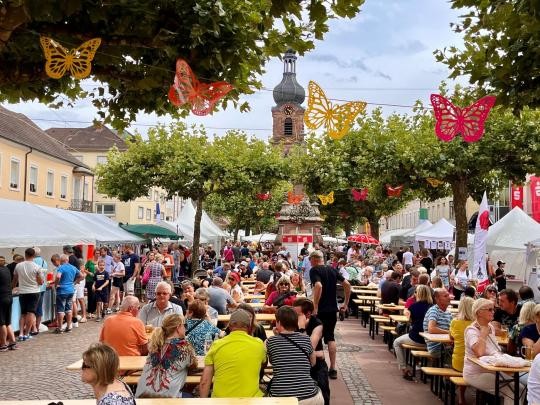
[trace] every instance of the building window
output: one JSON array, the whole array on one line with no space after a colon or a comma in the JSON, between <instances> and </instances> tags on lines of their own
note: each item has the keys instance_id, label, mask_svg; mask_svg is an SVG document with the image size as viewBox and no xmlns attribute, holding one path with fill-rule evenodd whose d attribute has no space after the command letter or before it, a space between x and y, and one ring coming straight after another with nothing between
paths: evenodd
<instances>
[{"instance_id":1,"label":"building window","mask_svg":"<svg viewBox=\"0 0 540 405\"><path fill-rule=\"evenodd\" d=\"M152 210L150 209L146 209L146 220L151 220L152 218Z\"/></svg>"},{"instance_id":2,"label":"building window","mask_svg":"<svg viewBox=\"0 0 540 405\"><path fill-rule=\"evenodd\" d=\"M453 201L449 201L449 219L455 219L454 205Z\"/></svg>"},{"instance_id":3,"label":"building window","mask_svg":"<svg viewBox=\"0 0 540 405\"><path fill-rule=\"evenodd\" d=\"M293 123L291 118L286 118L284 122L284 135L290 136L293 135Z\"/></svg>"},{"instance_id":4,"label":"building window","mask_svg":"<svg viewBox=\"0 0 540 405\"><path fill-rule=\"evenodd\" d=\"M47 173L47 177L46 192L47 196L52 197L54 194L54 174L52 171L48 171Z\"/></svg>"},{"instance_id":5,"label":"building window","mask_svg":"<svg viewBox=\"0 0 540 405\"><path fill-rule=\"evenodd\" d=\"M159 201L159 193L160 192L156 191L154 193L154 201L157 202Z\"/></svg>"},{"instance_id":6,"label":"building window","mask_svg":"<svg viewBox=\"0 0 540 405\"><path fill-rule=\"evenodd\" d=\"M113 217L115 214L115 204L96 204L96 213L105 215L109 217Z\"/></svg>"},{"instance_id":7,"label":"building window","mask_svg":"<svg viewBox=\"0 0 540 405\"><path fill-rule=\"evenodd\" d=\"M67 188L68 180L67 176L63 175L61 177L61 183L60 198L62 199L66 199L67 197Z\"/></svg>"},{"instance_id":8,"label":"building window","mask_svg":"<svg viewBox=\"0 0 540 405\"><path fill-rule=\"evenodd\" d=\"M138 219L144 219L144 207L138 207Z\"/></svg>"},{"instance_id":9,"label":"building window","mask_svg":"<svg viewBox=\"0 0 540 405\"><path fill-rule=\"evenodd\" d=\"M29 178L29 191L33 193L37 193L38 172L38 169L35 165L30 167Z\"/></svg>"},{"instance_id":10,"label":"building window","mask_svg":"<svg viewBox=\"0 0 540 405\"><path fill-rule=\"evenodd\" d=\"M10 171L10 188L18 190L20 185L20 161L17 159L11 159Z\"/></svg>"},{"instance_id":11,"label":"building window","mask_svg":"<svg viewBox=\"0 0 540 405\"><path fill-rule=\"evenodd\" d=\"M97 156L97 164L104 165L107 163L107 156Z\"/></svg>"}]
</instances>

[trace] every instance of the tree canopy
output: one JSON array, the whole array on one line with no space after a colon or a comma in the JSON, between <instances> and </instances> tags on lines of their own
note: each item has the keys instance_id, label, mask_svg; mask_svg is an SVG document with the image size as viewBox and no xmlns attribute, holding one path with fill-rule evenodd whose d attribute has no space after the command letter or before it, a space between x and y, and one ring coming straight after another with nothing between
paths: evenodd
<instances>
[{"instance_id":1,"label":"tree canopy","mask_svg":"<svg viewBox=\"0 0 540 405\"><path fill-rule=\"evenodd\" d=\"M114 151L109 152L107 164L99 166L96 172L99 192L126 201L146 195L150 187L155 186L166 190L169 198L176 196L192 199L196 205L196 215L194 221L194 235L193 248L197 252L200 236L200 225L204 201L211 195L230 196L244 190L258 190L262 192L279 181L288 177L288 167L279 150L257 139L249 139L245 134L238 132L230 132L222 137L208 139L204 130L195 128L189 129L180 123L168 128L160 127L150 130L147 141L138 136L128 144L128 150L124 152ZM197 269L197 264L195 260L192 265Z\"/></svg>"},{"instance_id":2,"label":"tree canopy","mask_svg":"<svg viewBox=\"0 0 540 405\"><path fill-rule=\"evenodd\" d=\"M499 103L511 108L516 112L521 110L524 106L535 107L540 106L540 2L527 0L493 1L463 0L451 0L452 8L464 9L460 24L452 24L456 32L464 35L464 49L454 46L435 52L437 59L447 64L452 71L451 78L463 75L470 75L470 82L485 88L490 92L495 92Z\"/></svg>"},{"instance_id":3,"label":"tree canopy","mask_svg":"<svg viewBox=\"0 0 540 405\"><path fill-rule=\"evenodd\" d=\"M237 103L241 94L250 93L262 86L259 79L269 58L281 55L289 46L302 54L314 48L314 39L321 39L328 30L329 19L341 17L353 18L365 0L337 0L330 2L319 0L158 0L104 1L86 0L0 0L0 101L16 102L34 100L58 106L73 100L90 97L104 119L118 129L125 127L140 111L159 114L179 114L178 109L168 102L167 92L173 81L176 58L184 58L196 74L203 81L225 80L235 86L235 90L227 97ZM92 64L92 77L96 82L83 89L81 83L68 75L58 80L51 79L45 74L43 53L39 41L39 35L52 37L67 48L75 48L91 38L99 37L103 40ZM179 112L187 113L187 108Z\"/></svg>"}]
</instances>

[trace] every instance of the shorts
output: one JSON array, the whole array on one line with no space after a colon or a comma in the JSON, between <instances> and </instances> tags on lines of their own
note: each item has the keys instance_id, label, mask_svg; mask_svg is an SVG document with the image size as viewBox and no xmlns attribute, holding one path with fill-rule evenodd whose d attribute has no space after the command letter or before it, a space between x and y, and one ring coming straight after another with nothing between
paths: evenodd
<instances>
[{"instance_id":1,"label":"shorts","mask_svg":"<svg viewBox=\"0 0 540 405\"><path fill-rule=\"evenodd\" d=\"M25 314L30 313L36 314L37 305L39 300L40 294L41 293L31 293L29 294L20 294L19 297L20 306L21 310L21 314Z\"/></svg>"},{"instance_id":2,"label":"shorts","mask_svg":"<svg viewBox=\"0 0 540 405\"><path fill-rule=\"evenodd\" d=\"M332 312L318 313L317 316L321 321L323 325L323 333L324 343L328 344L331 341L335 341L334 332L337 321L337 310L336 312Z\"/></svg>"},{"instance_id":3,"label":"shorts","mask_svg":"<svg viewBox=\"0 0 540 405\"><path fill-rule=\"evenodd\" d=\"M13 301L11 297L9 298L4 298L0 300L0 326L7 326L11 325L12 309L12 305Z\"/></svg>"},{"instance_id":4,"label":"shorts","mask_svg":"<svg viewBox=\"0 0 540 405\"><path fill-rule=\"evenodd\" d=\"M45 291L41 291L40 294L38 302L36 308L36 313L35 311L36 317L42 317L43 315L43 303Z\"/></svg>"},{"instance_id":5,"label":"shorts","mask_svg":"<svg viewBox=\"0 0 540 405\"><path fill-rule=\"evenodd\" d=\"M84 294L86 282L87 281L83 280L76 284L75 285L75 298L78 299L84 299Z\"/></svg>"},{"instance_id":6,"label":"shorts","mask_svg":"<svg viewBox=\"0 0 540 405\"><path fill-rule=\"evenodd\" d=\"M108 301L109 293L107 288L104 289L100 291L96 290L95 293L95 298L96 302L108 303Z\"/></svg>"},{"instance_id":7,"label":"shorts","mask_svg":"<svg viewBox=\"0 0 540 405\"><path fill-rule=\"evenodd\" d=\"M56 312L59 313L71 313L72 311L72 306L74 293L69 293L71 294L57 294L56 299Z\"/></svg>"},{"instance_id":8,"label":"shorts","mask_svg":"<svg viewBox=\"0 0 540 405\"><path fill-rule=\"evenodd\" d=\"M118 288L122 291L123 291L123 278L117 277L113 277L112 280L112 286Z\"/></svg>"}]
</instances>

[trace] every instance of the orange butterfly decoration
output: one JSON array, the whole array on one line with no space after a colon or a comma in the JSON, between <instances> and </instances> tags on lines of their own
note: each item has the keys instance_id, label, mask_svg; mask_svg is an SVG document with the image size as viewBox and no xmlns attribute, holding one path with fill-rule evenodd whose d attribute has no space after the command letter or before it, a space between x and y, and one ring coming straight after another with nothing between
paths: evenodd
<instances>
[{"instance_id":1,"label":"orange butterfly decoration","mask_svg":"<svg viewBox=\"0 0 540 405\"><path fill-rule=\"evenodd\" d=\"M439 186L440 185L444 184L444 181L439 180L434 178L426 178L427 182L431 185L430 186L435 188Z\"/></svg>"},{"instance_id":2,"label":"orange butterfly decoration","mask_svg":"<svg viewBox=\"0 0 540 405\"><path fill-rule=\"evenodd\" d=\"M297 205L300 204L304 197L304 195L302 194L294 194L293 192L289 191L288 194L288 199L287 199L289 204Z\"/></svg>"},{"instance_id":3,"label":"orange butterfly decoration","mask_svg":"<svg viewBox=\"0 0 540 405\"><path fill-rule=\"evenodd\" d=\"M398 197L400 196L403 189L403 185L399 186L393 187L387 184L386 186L387 194L390 197Z\"/></svg>"},{"instance_id":4,"label":"orange butterfly decoration","mask_svg":"<svg viewBox=\"0 0 540 405\"><path fill-rule=\"evenodd\" d=\"M201 116L207 115L213 110L216 103L233 89L233 86L228 83L223 81L206 84L199 81L187 63L183 59L178 59L176 65L176 72L173 85L169 88L168 97L172 104L176 106L181 106L185 104L191 104L191 110L193 114Z\"/></svg>"},{"instance_id":5,"label":"orange butterfly decoration","mask_svg":"<svg viewBox=\"0 0 540 405\"><path fill-rule=\"evenodd\" d=\"M46 59L45 68L46 74L53 79L60 79L68 72L77 79L82 79L88 77L91 72L91 63L101 43L101 38L95 38L85 42L75 49L67 49L52 38L41 36L40 43Z\"/></svg>"},{"instance_id":6,"label":"orange butterfly decoration","mask_svg":"<svg viewBox=\"0 0 540 405\"><path fill-rule=\"evenodd\" d=\"M351 191L354 201L363 201L367 199L368 193L368 189L366 188L360 189L362 190L357 190L356 188L352 188Z\"/></svg>"}]
</instances>

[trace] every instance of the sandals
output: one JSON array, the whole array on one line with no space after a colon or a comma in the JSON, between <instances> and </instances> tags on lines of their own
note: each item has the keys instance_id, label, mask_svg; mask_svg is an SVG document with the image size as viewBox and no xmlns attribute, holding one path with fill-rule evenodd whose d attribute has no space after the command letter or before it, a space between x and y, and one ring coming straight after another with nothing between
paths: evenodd
<instances>
[{"instance_id":1,"label":"sandals","mask_svg":"<svg viewBox=\"0 0 540 405\"><path fill-rule=\"evenodd\" d=\"M10 350L18 350L19 348L16 342L14 342L10 344L9 343L8 348Z\"/></svg>"},{"instance_id":2,"label":"sandals","mask_svg":"<svg viewBox=\"0 0 540 405\"><path fill-rule=\"evenodd\" d=\"M4 346L0 346L0 352L7 352L8 350L8 346L6 345L2 345Z\"/></svg>"},{"instance_id":3,"label":"sandals","mask_svg":"<svg viewBox=\"0 0 540 405\"><path fill-rule=\"evenodd\" d=\"M409 381L414 381L415 379L410 370L405 370L407 371L403 374L403 378Z\"/></svg>"}]
</instances>

